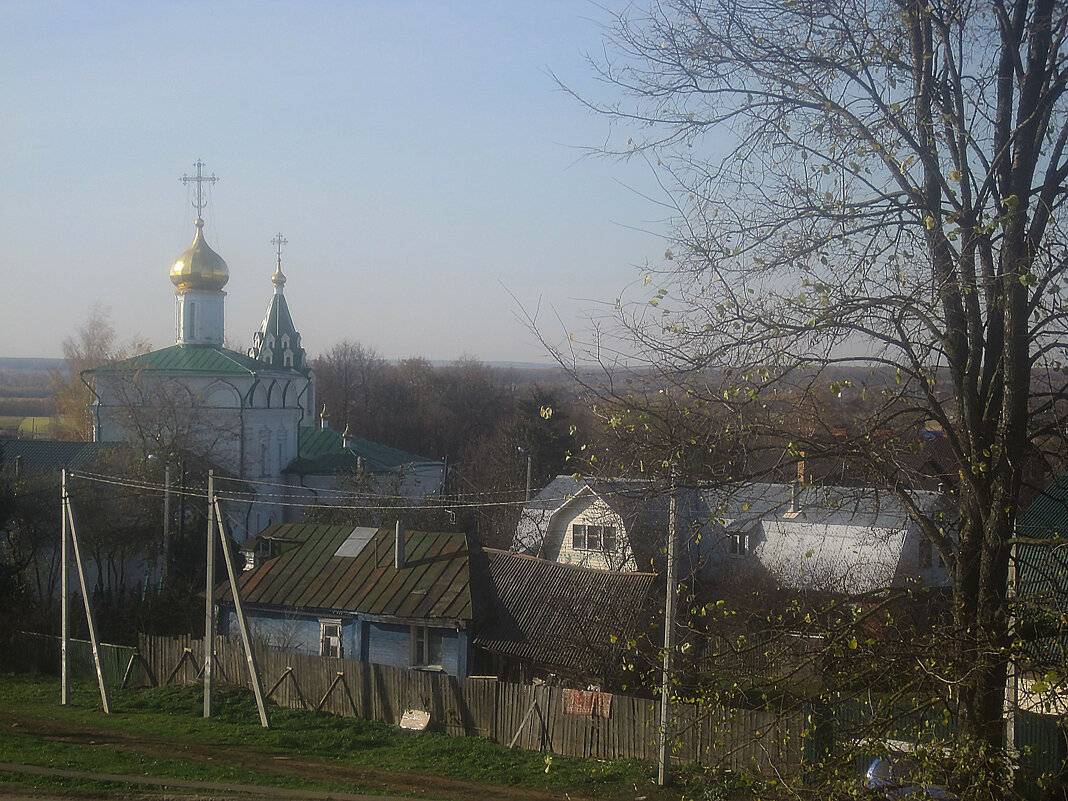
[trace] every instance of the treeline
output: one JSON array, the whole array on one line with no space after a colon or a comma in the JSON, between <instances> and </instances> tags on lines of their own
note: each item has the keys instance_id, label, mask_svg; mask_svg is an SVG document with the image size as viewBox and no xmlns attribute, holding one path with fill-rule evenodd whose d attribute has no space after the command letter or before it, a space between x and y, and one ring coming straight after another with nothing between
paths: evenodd
<instances>
[{"instance_id":1,"label":"treeline","mask_svg":"<svg viewBox=\"0 0 1068 801\"><path fill-rule=\"evenodd\" d=\"M344 340L314 360L319 406L325 405L331 427L342 432L347 425L351 434L430 458L446 459L450 468L449 494L458 501L451 523L477 536L484 545L508 546L526 490L528 456L534 493L560 472L569 472L568 453L580 448L593 423L572 380L565 372L552 369L495 368L471 358L438 367L419 357L392 364L359 343ZM481 507L473 499L485 500Z\"/></svg>"},{"instance_id":2,"label":"treeline","mask_svg":"<svg viewBox=\"0 0 1068 801\"><path fill-rule=\"evenodd\" d=\"M55 411L53 384L53 370L47 369L39 363L52 360L21 360L9 359L3 361L14 364L8 368L0 369L0 416L51 416Z\"/></svg>"}]
</instances>

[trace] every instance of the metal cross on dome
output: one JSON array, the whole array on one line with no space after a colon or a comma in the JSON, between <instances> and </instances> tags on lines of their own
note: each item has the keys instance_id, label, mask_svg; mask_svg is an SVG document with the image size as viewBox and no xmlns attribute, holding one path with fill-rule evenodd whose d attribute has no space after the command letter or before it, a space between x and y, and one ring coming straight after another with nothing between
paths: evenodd
<instances>
[{"instance_id":1,"label":"metal cross on dome","mask_svg":"<svg viewBox=\"0 0 1068 801\"><path fill-rule=\"evenodd\" d=\"M284 245L288 244L288 241L280 231L270 242L276 246L276 251L279 264L280 262L282 249Z\"/></svg>"},{"instance_id":2,"label":"metal cross on dome","mask_svg":"<svg viewBox=\"0 0 1068 801\"><path fill-rule=\"evenodd\" d=\"M183 184L196 183L196 199L192 204L197 211L198 219L202 219L202 209L207 206L207 201L203 197L203 184L207 183L211 186L219 180L214 173L207 177L203 173L204 164L199 158L194 166L196 167L196 176L184 175L180 179Z\"/></svg>"}]
</instances>

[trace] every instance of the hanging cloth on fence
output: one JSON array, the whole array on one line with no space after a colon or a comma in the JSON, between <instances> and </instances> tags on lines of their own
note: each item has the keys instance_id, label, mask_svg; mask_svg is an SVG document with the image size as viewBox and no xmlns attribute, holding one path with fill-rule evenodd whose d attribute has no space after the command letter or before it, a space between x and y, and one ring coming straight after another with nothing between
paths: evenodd
<instances>
[{"instance_id":1,"label":"hanging cloth on fence","mask_svg":"<svg viewBox=\"0 0 1068 801\"><path fill-rule=\"evenodd\" d=\"M610 718L611 712L612 694L605 692L570 689L565 689L563 697L564 715Z\"/></svg>"}]
</instances>

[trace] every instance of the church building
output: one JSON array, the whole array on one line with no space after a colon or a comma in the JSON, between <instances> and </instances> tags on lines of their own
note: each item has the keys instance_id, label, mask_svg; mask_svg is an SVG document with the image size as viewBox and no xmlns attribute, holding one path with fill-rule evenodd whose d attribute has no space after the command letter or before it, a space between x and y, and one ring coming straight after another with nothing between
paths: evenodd
<instances>
[{"instance_id":1,"label":"church building","mask_svg":"<svg viewBox=\"0 0 1068 801\"><path fill-rule=\"evenodd\" d=\"M202 185L216 179L204 175L199 161L196 176L182 179L197 184L195 233L192 245L170 268L170 281L174 284L176 344L84 372L82 376L92 392L91 411L95 441L126 441L145 454L168 460L195 457L237 481L225 482L230 532L239 541L271 524L300 520L300 505L320 494L310 489L332 486L339 472L366 467L399 477L415 495L437 490L444 479L444 464L345 436L316 424L315 380L285 298L281 254L284 238L276 236L277 262L271 281L275 287L262 323L247 354L224 348L224 302L229 274L227 263L208 244L204 235Z\"/></svg>"}]
</instances>

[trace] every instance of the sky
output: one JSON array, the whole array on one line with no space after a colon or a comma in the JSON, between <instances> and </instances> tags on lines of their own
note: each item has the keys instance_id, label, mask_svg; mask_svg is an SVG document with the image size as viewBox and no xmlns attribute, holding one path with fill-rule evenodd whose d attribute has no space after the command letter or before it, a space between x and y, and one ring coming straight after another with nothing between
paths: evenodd
<instances>
[{"instance_id":1,"label":"sky","mask_svg":"<svg viewBox=\"0 0 1068 801\"><path fill-rule=\"evenodd\" d=\"M141 336L160 348L174 343L174 299L168 269L193 240L195 212L181 178L200 158L217 178L205 213L207 242L229 263L225 331L229 345L247 349L271 296L275 233L284 233L283 267L289 305L310 357L348 338L389 357L547 363L546 349L522 321L524 310L540 308L539 321L551 342L587 327L585 312L601 309L641 276L641 265L663 257L665 227L647 164L584 156L585 150L627 136L558 88L550 72L592 98L614 96L597 82L584 56L600 51L608 5L576 0L265 2L0 2L0 147L4 167L0 190L0 357L54 357L96 302L107 306L120 339Z\"/></svg>"}]
</instances>

